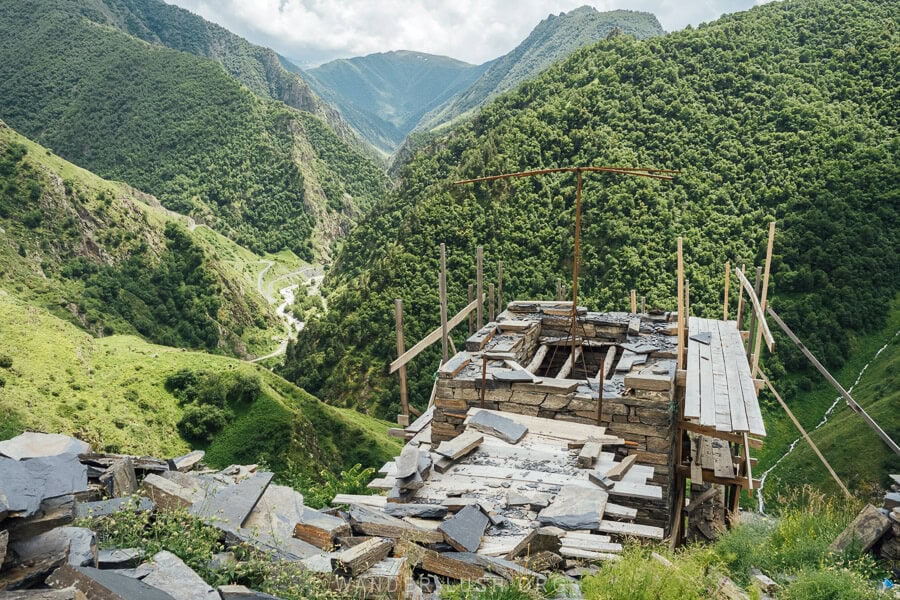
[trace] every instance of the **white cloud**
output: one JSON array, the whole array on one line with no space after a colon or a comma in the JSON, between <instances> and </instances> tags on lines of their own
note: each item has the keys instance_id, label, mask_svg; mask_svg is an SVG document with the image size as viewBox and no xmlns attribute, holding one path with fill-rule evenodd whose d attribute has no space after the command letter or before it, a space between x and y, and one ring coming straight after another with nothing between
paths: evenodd
<instances>
[{"instance_id":1,"label":"white cloud","mask_svg":"<svg viewBox=\"0 0 900 600\"><path fill-rule=\"evenodd\" d=\"M326 0L167 0L172 3L188 9L241 35L254 42L272 47L281 53L304 64L314 64L337 58L403 49L446 55L473 63L480 63L497 57L511 50L548 14L568 11L584 4L585 0L381 0L344 0L337 2ZM596 0L592 5L600 11L623 8L653 12L667 30L679 29L690 23L713 20L723 13L747 8L760 0L644 0Z\"/></svg>"}]
</instances>

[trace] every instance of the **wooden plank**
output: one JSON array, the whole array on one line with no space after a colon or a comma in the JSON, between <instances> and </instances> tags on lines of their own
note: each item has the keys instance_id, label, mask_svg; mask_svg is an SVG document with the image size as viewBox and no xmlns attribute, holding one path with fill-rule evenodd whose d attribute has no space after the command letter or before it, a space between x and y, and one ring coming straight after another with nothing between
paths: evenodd
<instances>
[{"instance_id":1,"label":"wooden plank","mask_svg":"<svg viewBox=\"0 0 900 600\"><path fill-rule=\"evenodd\" d=\"M605 536L589 534L583 537L575 537L564 535L561 540L563 547L576 548L598 552L606 552L617 553L622 551L623 547L620 543L611 542L609 536Z\"/></svg>"},{"instance_id":2,"label":"wooden plank","mask_svg":"<svg viewBox=\"0 0 900 600\"><path fill-rule=\"evenodd\" d=\"M745 358L740 356L743 347L740 341L740 335L735 326L732 330L731 326L726 326L725 331L727 338L730 339L729 346L735 354L734 361L741 387L743 407L747 420L747 429L751 434L765 436L766 432L760 408L755 384L751 375L750 366Z\"/></svg>"},{"instance_id":3,"label":"wooden plank","mask_svg":"<svg viewBox=\"0 0 900 600\"><path fill-rule=\"evenodd\" d=\"M577 462L579 468L590 468L601 453L602 445L596 442L588 441L583 447L578 455Z\"/></svg>"},{"instance_id":4,"label":"wooden plank","mask_svg":"<svg viewBox=\"0 0 900 600\"><path fill-rule=\"evenodd\" d=\"M617 554L605 552L598 552L565 546L560 547L559 554L565 557L572 558L577 558L595 561L597 560L608 561L615 561L620 559L621 557Z\"/></svg>"},{"instance_id":5,"label":"wooden plank","mask_svg":"<svg viewBox=\"0 0 900 600\"><path fill-rule=\"evenodd\" d=\"M739 444L743 444L743 436L731 433L717 431L714 427L706 426L696 423L683 421L678 424L683 430L719 438L734 443ZM751 448L757 449L762 448L764 442L752 437L748 439Z\"/></svg>"},{"instance_id":6,"label":"wooden plank","mask_svg":"<svg viewBox=\"0 0 900 600\"><path fill-rule=\"evenodd\" d=\"M687 379L685 388L684 418L699 418L701 409L700 400L700 349L701 343L688 339ZM689 336L696 335L699 331L698 318L692 316L689 320Z\"/></svg>"},{"instance_id":7,"label":"wooden plank","mask_svg":"<svg viewBox=\"0 0 900 600\"><path fill-rule=\"evenodd\" d=\"M750 298L752 309L756 316L756 321L760 326L768 348L770 352L774 352L774 340L769 327L766 321L764 313L759 300L755 292L754 287L746 277L741 269L735 269L741 284L748 294Z\"/></svg>"},{"instance_id":8,"label":"wooden plank","mask_svg":"<svg viewBox=\"0 0 900 600\"><path fill-rule=\"evenodd\" d=\"M685 310L684 275L683 256L683 241L681 235L677 239L677 309L678 313L677 334L676 369L680 369L684 368L683 356L684 354L684 336Z\"/></svg>"},{"instance_id":9,"label":"wooden plank","mask_svg":"<svg viewBox=\"0 0 900 600\"><path fill-rule=\"evenodd\" d=\"M443 535L438 532L421 529L413 526L403 521L367 507L356 505L351 505L349 512L353 529L367 535L393 538L425 543L437 543L443 541Z\"/></svg>"},{"instance_id":10,"label":"wooden plank","mask_svg":"<svg viewBox=\"0 0 900 600\"><path fill-rule=\"evenodd\" d=\"M446 243L440 243L440 262L439 285L440 313L442 346L442 363L446 364L449 358L448 313L447 287L446 266Z\"/></svg>"},{"instance_id":11,"label":"wooden plank","mask_svg":"<svg viewBox=\"0 0 900 600\"><path fill-rule=\"evenodd\" d=\"M699 344L700 364L700 423L705 426L716 427L715 399L715 391L713 377L713 373L712 352L711 345L703 344ZM697 323L698 327L697 334L707 330L705 320L698 318Z\"/></svg>"},{"instance_id":12,"label":"wooden plank","mask_svg":"<svg viewBox=\"0 0 900 600\"><path fill-rule=\"evenodd\" d=\"M549 344L541 344L529 364L526 368L528 372L533 374L537 372L543 361L549 349Z\"/></svg>"},{"instance_id":13,"label":"wooden plank","mask_svg":"<svg viewBox=\"0 0 900 600\"><path fill-rule=\"evenodd\" d=\"M581 358L582 352L582 347L576 347L574 353L574 357L571 353L565 360L555 376L556 379L566 379L569 374L572 370L574 364Z\"/></svg>"},{"instance_id":14,"label":"wooden plank","mask_svg":"<svg viewBox=\"0 0 900 600\"><path fill-rule=\"evenodd\" d=\"M624 536L631 536L662 540L664 536L663 529L658 527L628 523L606 520L601 520L598 531Z\"/></svg>"},{"instance_id":15,"label":"wooden plank","mask_svg":"<svg viewBox=\"0 0 900 600\"><path fill-rule=\"evenodd\" d=\"M728 393L727 378L725 370L725 360L717 327L714 321L704 319L706 329L712 333L710 347L713 375L714 397L716 428L718 430L732 432L732 426Z\"/></svg>"},{"instance_id":16,"label":"wooden plank","mask_svg":"<svg viewBox=\"0 0 900 600\"><path fill-rule=\"evenodd\" d=\"M470 453L484 441L484 436L479 432L467 429L464 433L451 440L441 442L435 451L439 454L448 458L451 460L455 460Z\"/></svg>"},{"instance_id":17,"label":"wooden plank","mask_svg":"<svg viewBox=\"0 0 900 600\"><path fill-rule=\"evenodd\" d=\"M749 427L743 393L742 380L739 369L740 362L746 364L746 359L740 347L734 349L733 345L734 339L729 334L729 322L717 321L718 334L723 351L727 383L729 407L731 418L731 430L735 432L748 431ZM748 383L752 384L751 380L747 379Z\"/></svg>"},{"instance_id":18,"label":"wooden plank","mask_svg":"<svg viewBox=\"0 0 900 600\"><path fill-rule=\"evenodd\" d=\"M729 445L721 440L712 440L713 470L716 476L720 478L733 478L735 474L733 461Z\"/></svg>"},{"instance_id":19,"label":"wooden plank","mask_svg":"<svg viewBox=\"0 0 900 600\"><path fill-rule=\"evenodd\" d=\"M764 266L764 271L761 295L759 302L760 306L760 317L758 321L759 325L756 333L752 357L753 361L751 371L752 375L756 377L761 352L760 347L763 331L768 329L764 313L767 307L767 299L775 233L775 221L771 221L769 227L766 256ZM771 342L770 352L774 350L774 341Z\"/></svg>"},{"instance_id":20,"label":"wooden plank","mask_svg":"<svg viewBox=\"0 0 900 600\"><path fill-rule=\"evenodd\" d=\"M618 482L631 468L634 464L637 458L636 454L626 456L621 462L616 464L604 474L608 478Z\"/></svg>"},{"instance_id":21,"label":"wooden plank","mask_svg":"<svg viewBox=\"0 0 900 600\"><path fill-rule=\"evenodd\" d=\"M691 496L689 504L685 507L685 513L689 515L702 505L706 501L721 493L721 487L713 485L695 498Z\"/></svg>"},{"instance_id":22,"label":"wooden plank","mask_svg":"<svg viewBox=\"0 0 900 600\"><path fill-rule=\"evenodd\" d=\"M432 344L441 339L442 328L439 326L402 355L391 363L389 371L391 375ZM448 321L448 330L452 330L464 320L468 314L478 306L478 298L473 301Z\"/></svg>"},{"instance_id":23,"label":"wooden plank","mask_svg":"<svg viewBox=\"0 0 900 600\"><path fill-rule=\"evenodd\" d=\"M485 575L485 571L481 567L448 557L437 552L404 540L396 543L393 554L397 557L406 557L411 565L434 574L457 580L470 581L476 581L482 579Z\"/></svg>"}]
</instances>

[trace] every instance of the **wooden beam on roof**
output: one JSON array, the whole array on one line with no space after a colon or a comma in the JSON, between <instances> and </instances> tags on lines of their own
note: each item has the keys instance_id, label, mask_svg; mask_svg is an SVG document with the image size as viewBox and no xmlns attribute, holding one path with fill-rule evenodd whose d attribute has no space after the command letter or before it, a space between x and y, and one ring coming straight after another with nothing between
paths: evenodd
<instances>
[{"instance_id":1,"label":"wooden beam on roof","mask_svg":"<svg viewBox=\"0 0 900 600\"><path fill-rule=\"evenodd\" d=\"M758 323L766 342L768 348L770 352L774 352L774 348L775 342L764 315L760 302L755 293L753 285L749 281L741 269L735 269L742 286L746 291L750 299L753 311L756 317L756 322Z\"/></svg>"},{"instance_id":2,"label":"wooden beam on roof","mask_svg":"<svg viewBox=\"0 0 900 600\"><path fill-rule=\"evenodd\" d=\"M389 372L393 373L405 365L412 359L432 344L441 339L442 331L442 327L439 326L407 351L391 363ZM447 328L451 330L461 323L468 315L472 311L477 307L478 303L477 298L456 315L448 321Z\"/></svg>"}]
</instances>

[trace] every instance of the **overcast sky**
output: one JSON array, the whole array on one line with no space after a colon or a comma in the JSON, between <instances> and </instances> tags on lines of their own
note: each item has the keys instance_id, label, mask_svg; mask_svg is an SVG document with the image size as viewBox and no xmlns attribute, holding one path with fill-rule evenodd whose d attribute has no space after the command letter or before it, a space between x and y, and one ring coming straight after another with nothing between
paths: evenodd
<instances>
[{"instance_id":1,"label":"overcast sky","mask_svg":"<svg viewBox=\"0 0 900 600\"><path fill-rule=\"evenodd\" d=\"M337 58L344 58L401 49L444 55L478 64L505 54L517 46L539 22L550 14L573 9L586 4L583 0L167 0L217 23L255 43L271 47L303 66L312 66ZM588 3L601 11L621 8L653 12L665 30L670 31L712 20L725 13L740 11L769 0L597 0Z\"/></svg>"}]
</instances>

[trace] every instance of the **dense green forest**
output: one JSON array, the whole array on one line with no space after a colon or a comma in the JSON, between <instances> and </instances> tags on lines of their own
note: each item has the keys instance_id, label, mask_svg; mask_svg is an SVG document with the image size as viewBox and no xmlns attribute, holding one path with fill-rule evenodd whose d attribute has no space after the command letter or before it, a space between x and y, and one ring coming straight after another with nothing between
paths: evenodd
<instances>
[{"instance_id":1,"label":"dense green forest","mask_svg":"<svg viewBox=\"0 0 900 600\"><path fill-rule=\"evenodd\" d=\"M402 50L346 59L338 59L307 71L304 75L321 95L338 107L345 119L373 145L385 153L391 153L399 147L408 133L413 130L425 114L465 90L482 75L489 64L474 65L444 56Z\"/></svg>"},{"instance_id":2,"label":"dense green forest","mask_svg":"<svg viewBox=\"0 0 900 600\"><path fill-rule=\"evenodd\" d=\"M334 196L348 194L352 211L368 205L383 193L385 176L359 151L348 146L338 153L333 148L345 143L315 117L253 94L217 62L186 53L148 44L106 24L106 20L91 20L80 8L62 0L41 0L24 5L0 7L0 118L63 156L108 178L119 179L157 196L169 208L195 217L256 252L290 249L303 258L313 258L313 229L329 212L319 175L325 171ZM320 151L306 135L308 129L328 144ZM341 165L341 171L331 169L335 161Z\"/></svg>"},{"instance_id":3,"label":"dense green forest","mask_svg":"<svg viewBox=\"0 0 900 600\"><path fill-rule=\"evenodd\" d=\"M693 29L643 41L621 36L587 48L485 107L477 117L418 152L404 170L398 192L377 206L350 236L325 283L330 292L328 316L310 323L288 353L284 374L322 398L388 415L397 411L397 382L387 375L387 362L395 353L392 299L406 300L406 340L417 340L438 324L437 279L439 242L448 243L451 312L464 307L466 284L474 280L475 245L484 244L488 278L494 278L496 261L504 262L504 299L551 297L557 277L571 276L574 177L559 175L457 187L452 180L542 167L605 164L681 169L682 173L672 184L597 174L585 178L581 302L595 309L626 309L628 290L635 288L653 306L674 308L676 237L683 236L693 313L719 315L724 262L762 265L767 221L777 219L771 303L828 365L838 367L849 353L854 334L879 327L900 284L898 213L900 171L897 104L900 37L893 4L869 0L850 5L832 0L791 0L769 4ZM412 399L426 401L439 355L434 347L409 365ZM804 359L781 339L777 357L765 363L772 374L805 367Z\"/></svg>"},{"instance_id":4,"label":"dense green forest","mask_svg":"<svg viewBox=\"0 0 900 600\"><path fill-rule=\"evenodd\" d=\"M123 185L107 182L68 164L17 135L0 121L0 221L6 242L0 248L0 282L6 289L75 322L96 335L138 333L152 341L168 345L243 354L251 337L263 337L275 319L262 297L245 296L235 285L235 274L227 271L176 221L138 200L137 193Z\"/></svg>"},{"instance_id":5,"label":"dense green forest","mask_svg":"<svg viewBox=\"0 0 900 600\"><path fill-rule=\"evenodd\" d=\"M282 101L289 106L314 114L326 121L333 130L350 143L357 142L346 123L342 121L336 110L316 96L290 63L282 63L282 59L271 49L253 44L222 27L186 10L159 0L82 0L79 5L83 13L95 22L109 24L145 41L217 61L232 75L258 95Z\"/></svg>"},{"instance_id":6,"label":"dense green forest","mask_svg":"<svg viewBox=\"0 0 900 600\"><path fill-rule=\"evenodd\" d=\"M553 64L564 59L576 50L612 35L629 35L639 39L662 35L664 31L655 16L650 13L622 10L600 12L590 6L583 6L566 13L552 14L538 24L525 40L510 52L492 62L482 76L470 87L423 117L417 128L426 130L446 125L482 106L498 95L514 88L523 82L534 78Z\"/></svg>"}]
</instances>

